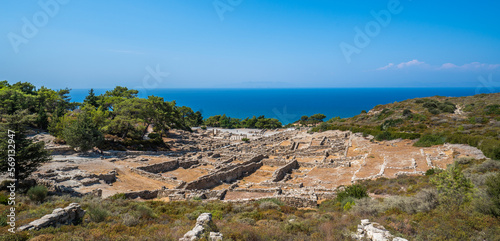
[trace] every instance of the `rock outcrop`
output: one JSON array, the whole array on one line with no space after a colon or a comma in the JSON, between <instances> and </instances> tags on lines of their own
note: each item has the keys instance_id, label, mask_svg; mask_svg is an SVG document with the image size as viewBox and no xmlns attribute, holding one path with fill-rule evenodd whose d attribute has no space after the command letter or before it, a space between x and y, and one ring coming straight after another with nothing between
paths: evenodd
<instances>
[{"instance_id":1,"label":"rock outcrop","mask_svg":"<svg viewBox=\"0 0 500 241\"><path fill-rule=\"evenodd\" d=\"M222 241L222 234L218 230L215 224L212 220L212 213L202 213L197 219L195 227L191 230L186 233L183 238L179 239L179 241L191 241L200 240L202 237L210 241Z\"/></svg>"},{"instance_id":2,"label":"rock outcrop","mask_svg":"<svg viewBox=\"0 0 500 241\"><path fill-rule=\"evenodd\" d=\"M368 219L364 219L362 220L361 221L361 225L358 225L357 233L358 234L354 235L356 239L361 240L368 239L366 240L379 241L407 241L409 240L391 235L389 231L379 224L374 222L372 224Z\"/></svg>"},{"instance_id":3,"label":"rock outcrop","mask_svg":"<svg viewBox=\"0 0 500 241\"><path fill-rule=\"evenodd\" d=\"M19 227L20 231L45 228L50 226L54 226L79 222L83 218L85 211L81 209L80 205L77 203L71 203L68 207L64 208L58 208L54 210L51 214L46 215L39 219L31 222L29 224Z\"/></svg>"}]
</instances>

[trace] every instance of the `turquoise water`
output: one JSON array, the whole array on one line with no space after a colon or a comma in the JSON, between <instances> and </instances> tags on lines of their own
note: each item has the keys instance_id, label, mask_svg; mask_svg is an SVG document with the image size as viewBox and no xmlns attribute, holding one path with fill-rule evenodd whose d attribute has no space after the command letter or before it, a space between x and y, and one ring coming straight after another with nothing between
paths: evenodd
<instances>
[{"instance_id":1,"label":"turquoise water","mask_svg":"<svg viewBox=\"0 0 500 241\"><path fill-rule=\"evenodd\" d=\"M303 115L310 115L318 113L326 114L327 119L338 116L343 118L357 115L363 110L369 110L378 104L385 104L420 97L427 97L436 95L454 97L476 95L476 88L327 88L323 89L158 89L150 90L146 93L139 93L140 98L149 95L160 96L169 101L175 100L177 105L190 107L195 111L202 111L204 119L213 115L224 114L237 118L243 118L262 115L271 118L277 118L284 124L296 121ZM89 89L76 89L71 91L72 101L82 102ZM97 94L105 93L105 90L95 90Z\"/></svg>"}]
</instances>

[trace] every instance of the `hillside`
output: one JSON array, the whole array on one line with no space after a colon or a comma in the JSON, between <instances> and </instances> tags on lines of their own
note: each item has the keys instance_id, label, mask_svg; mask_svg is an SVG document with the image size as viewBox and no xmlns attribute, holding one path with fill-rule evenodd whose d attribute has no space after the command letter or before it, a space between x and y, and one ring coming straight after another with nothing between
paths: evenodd
<instances>
[{"instance_id":1,"label":"hillside","mask_svg":"<svg viewBox=\"0 0 500 241\"><path fill-rule=\"evenodd\" d=\"M365 135L373 135L376 140L389 140L398 138L409 139L422 138L414 145L421 146L428 146L436 144L450 143L467 144L481 149L486 156L493 159L500 159L500 93L482 94L465 97L446 97L438 96L423 98L411 99L384 105L377 105L371 110L350 118L333 118L313 129L313 131L336 130L350 130L354 132L361 132Z\"/></svg>"}]
</instances>

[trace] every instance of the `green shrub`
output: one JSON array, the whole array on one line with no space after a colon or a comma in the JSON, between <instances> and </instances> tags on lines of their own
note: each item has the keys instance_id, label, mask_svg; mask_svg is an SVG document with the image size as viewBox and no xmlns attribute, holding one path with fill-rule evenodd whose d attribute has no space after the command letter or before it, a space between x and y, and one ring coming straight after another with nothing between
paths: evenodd
<instances>
[{"instance_id":1,"label":"green shrub","mask_svg":"<svg viewBox=\"0 0 500 241\"><path fill-rule=\"evenodd\" d=\"M48 192L47 188L44 186L39 185L32 187L28 190L27 194L30 199L31 200L37 202L43 202L47 196Z\"/></svg>"},{"instance_id":2,"label":"green shrub","mask_svg":"<svg viewBox=\"0 0 500 241\"><path fill-rule=\"evenodd\" d=\"M95 204L91 205L90 205L87 211L90 217L91 221L96 222L98 223L103 221L109 216L109 212L104 208L99 205Z\"/></svg>"},{"instance_id":3,"label":"green shrub","mask_svg":"<svg viewBox=\"0 0 500 241\"><path fill-rule=\"evenodd\" d=\"M376 135L375 138L378 141L387 140L391 140L395 139L393 138L391 133L387 131L385 131L381 133Z\"/></svg>"},{"instance_id":4,"label":"green shrub","mask_svg":"<svg viewBox=\"0 0 500 241\"><path fill-rule=\"evenodd\" d=\"M492 205L490 209L490 213L496 217L500 217L500 172L493 176L492 176L486 180L486 184L487 188L486 187L486 192L490 198Z\"/></svg>"},{"instance_id":5,"label":"green shrub","mask_svg":"<svg viewBox=\"0 0 500 241\"><path fill-rule=\"evenodd\" d=\"M441 112L439 109L435 108L432 108L428 109L431 114L436 115L440 114Z\"/></svg>"},{"instance_id":6,"label":"green shrub","mask_svg":"<svg viewBox=\"0 0 500 241\"><path fill-rule=\"evenodd\" d=\"M138 214L134 212L135 213L126 213L121 216L122 220L122 223L127 226L129 226L129 227L138 225L140 223L140 219Z\"/></svg>"},{"instance_id":7,"label":"green shrub","mask_svg":"<svg viewBox=\"0 0 500 241\"><path fill-rule=\"evenodd\" d=\"M471 181L465 177L460 166L456 162L448 166L447 170L440 173L431 178L431 182L436 186L439 192L439 199L440 203L444 205L448 208L459 208L462 204L467 203L471 200L471 196L473 192L473 185Z\"/></svg>"},{"instance_id":8,"label":"green shrub","mask_svg":"<svg viewBox=\"0 0 500 241\"><path fill-rule=\"evenodd\" d=\"M349 198L353 198L358 199L365 197L368 197L367 189L359 184L354 184L356 185L346 186L344 190L337 193L337 195L336 200L341 203L345 203L344 201ZM353 200L348 200L351 201Z\"/></svg>"},{"instance_id":9,"label":"green shrub","mask_svg":"<svg viewBox=\"0 0 500 241\"><path fill-rule=\"evenodd\" d=\"M113 196L109 197L111 200L126 199L126 195L123 193L119 193L115 194Z\"/></svg>"},{"instance_id":10,"label":"green shrub","mask_svg":"<svg viewBox=\"0 0 500 241\"><path fill-rule=\"evenodd\" d=\"M136 206L136 211L137 211L140 217L147 218L156 218L156 215L153 210L149 207L143 204Z\"/></svg>"},{"instance_id":11,"label":"green shrub","mask_svg":"<svg viewBox=\"0 0 500 241\"><path fill-rule=\"evenodd\" d=\"M435 145L439 145L444 144L444 143L446 139L445 137L439 135L429 134L424 134L414 145L414 146L419 147L429 147Z\"/></svg>"},{"instance_id":12,"label":"green shrub","mask_svg":"<svg viewBox=\"0 0 500 241\"><path fill-rule=\"evenodd\" d=\"M280 210L280 206L274 202L270 201L264 201L259 204L259 209L264 210L268 210L272 209L276 210Z\"/></svg>"},{"instance_id":13,"label":"green shrub","mask_svg":"<svg viewBox=\"0 0 500 241\"><path fill-rule=\"evenodd\" d=\"M426 176L431 176L435 174L440 173L442 170L438 168L430 168L432 169L428 169L425 173Z\"/></svg>"},{"instance_id":14,"label":"green shrub","mask_svg":"<svg viewBox=\"0 0 500 241\"><path fill-rule=\"evenodd\" d=\"M9 196L5 195L7 194L1 193L0 194L0 204L7 205L9 200L8 199Z\"/></svg>"},{"instance_id":15,"label":"green shrub","mask_svg":"<svg viewBox=\"0 0 500 241\"><path fill-rule=\"evenodd\" d=\"M250 139L248 138L242 138L241 140L244 142L248 143L249 141L250 143Z\"/></svg>"},{"instance_id":16,"label":"green shrub","mask_svg":"<svg viewBox=\"0 0 500 241\"><path fill-rule=\"evenodd\" d=\"M160 134L156 133L149 133L148 136L150 139L156 139L161 138Z\"/></svg>"},{"instance_id":17,"label":"green shrub","mask_svg":"<svg viewBox=\"0 0 500 241\"><path fill-rule=\"evenodd\" d=\"M489 105L485 107L485 113L488 115L500 115L500 105L496 104L494 105Z\"/></svg>"},{"instance_id":18,"label":"green shrub","mask_svg":"<svg viewBox=\"0 0 500 241\"><path fill-rule=\"evenodd\" d=\"M273 198L263 198L265 199L261 199L256 202L260 204L264 202L271 202L277 204L278 206L282 206L285 204L277 199Z\"/></svg>"}]
</instances>

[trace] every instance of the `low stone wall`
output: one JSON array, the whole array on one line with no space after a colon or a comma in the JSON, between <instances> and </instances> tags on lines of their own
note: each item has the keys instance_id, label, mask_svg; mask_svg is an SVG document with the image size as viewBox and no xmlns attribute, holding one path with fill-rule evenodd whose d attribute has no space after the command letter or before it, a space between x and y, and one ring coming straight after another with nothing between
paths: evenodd
<instances>
[{"instance_id":1,"label":"low stone wall","mask_svg":"<svg viewBox=\"0 0 500 241\"><path fill-rule=\"evenodd\" d=\"M164 182L178 186L182 185L186 182L184 182L180 180L176 180L172 178L162 176L162 175L149 172L135 168L134 168L129 169L133 172L145 177L150 178L155 180Z\"/></svg>"},{"instance_id":2,"label":"low stone wall","mask_svg":"<svg viewBox=\"0 0 500 241\"><path fill-rule=\"evenodd\" d=\"M124 192L125 198L130 199L142 198L143 199L153 199L158 197L158 191L160 190L155 190L151 191L147 190L144 190L142 191L129 192L125 193Z\"/></svg>"},{"instance_id":3,"label":"low stone wall","mask_svg":"<svg viewBox=\"0 0 500 241\"><path fill-rule=\"evenodd\" d=\"M176 160L172 161L170 161L154 164L138 167L137 168L137 169L152 173L158 173L170 171L178 168L179 166L179 162Z\"/></svg>"},{"instance_id":4,"label":"low stone wall","mask_svg":"<svg viewBox=\"0 0 500 241\"><path fill-rule=\"evenodd\" d=\"M276 195L274 196L259 198L248 199L230 200L224 200L225 202L238 203L252 203L261 200L269 199L272 198L284 203L284 204L298 208L317 208L317 200L312 198L308 198L295 196Z\"/></svg>"},{"instance_id":5,"label":"low stone wall","mask_svg":"<svg viewBox=\"0 0 500 241\"><path fill-rule=\"evenodd\" d=\"M262 160L263 164L269 166L282 166L287 164L289 162L285 159L266 159Z\"/></svg>"},{"instance_id":6,"label":"low stone wall","mask_svg":"<svg viewBox=\"0 0 500 241\"><path fill-rule=\"evenodd\" d=\"M180 161L178 162L178 166L183 168L186 169L187 169L195 165L198 165L199 163L199 161L197 160L189 160L185 161Z\"/></svg>"},{"instance_id":7,"label":"low stone wall","mask_svg":"<svg viewBox=\"0 0 500 241\"><path fill-rule=\"evenodd\" d=\"M255 189L249 188L247 189L234 189L230 191L233 192L247 192L264 193L281 193L281 189L280 188L276 188L262 189L263 188Z\"/></svg>"},{"instance_id":8,"label":"low stone wall","mask_svg":"<svg viewBox=\"0 0 500 241\"><path fill-rule=\"evenodd\" d=\"M85 211L81 209L80 205L77 203L71 203L68 207L64 208L58 208L54 210L51 214L46 215L39 219L31 222L29 224L22 226L17 229L20 231L38 229L65 224L76 223L80 221L84 217Z\"/></svg>"},{"instance_id":9,"label":"low stone wall","mask_svg":"<svg viewBox=\"0 0 500 241\"><path fill-rule=\"evenodd\" d=\"M290 206L296 207L299 208L307 207L310 208L315 208L318 206L317 203L317 199L309 198L294 196L288 196L282 195L277 197L278 200Z\"/></svg>"},{"instance_id":10,"label":"low stone wall","mask_svg":"<svg viewBox=\"0 0 500 241\"><path fill-rule=\"evenodd\" d=\"M299 183L297 184L293 183L275 182L262 182L258 185L269 187L283 188L287 187L288 188L301 188L303 187L303 183Z\"/></svg>"},{"instance_id":11,"label":"low stone wall","mask_svg":"<svg viewBox=\"0 0 500 241\"><path fill-rule=\"evenodd\" d=\"M227 192L227 189L221 190L213 190L209 191L205 190L196 190L174 189L165 189L163 190L158 190L158 194L157 196L158 198L169 197L171 202L172 201L178 201L191 199L196 197L197 198L213 200L223 200Z\"/></svg>"},{"instance_id":12,"label":"low stone wall","mask_svg":"<svg viewBox=\"0 0 500 241\"><path fill-rule=\"evenodd\" d=\"M253 163L239 165L229 170L225 171L221 171L203 176L194 181L188 183L182 186L182 188L187 189L208 189L218 185L222 182L231 182L238 179L242 177L247 173L251 173L257 170L263 165L262 162L251 162Z\"/></svg>"},{"instance_id":13,"label":"low stone wall","mask_svg":"<svg viewBox=\"0 0 500 241\"><path fill-rule=\"evenodd\" d=\"M292 160L292 161L285 165L279 168L274 172L272 178L269 180L272 182L276 182L280 181L284 178L286 174L290 172L290 171L299 167L297 160Z\"/></svg>"}]
</instances>

